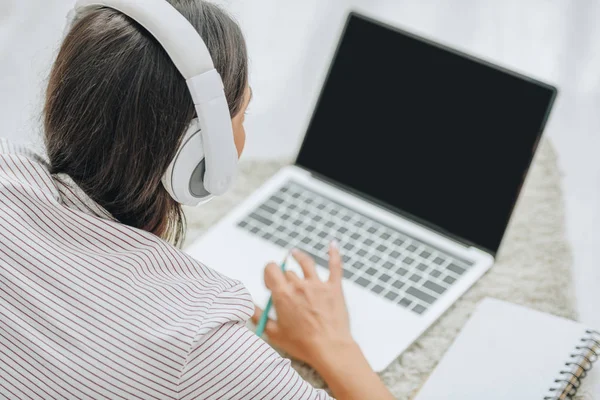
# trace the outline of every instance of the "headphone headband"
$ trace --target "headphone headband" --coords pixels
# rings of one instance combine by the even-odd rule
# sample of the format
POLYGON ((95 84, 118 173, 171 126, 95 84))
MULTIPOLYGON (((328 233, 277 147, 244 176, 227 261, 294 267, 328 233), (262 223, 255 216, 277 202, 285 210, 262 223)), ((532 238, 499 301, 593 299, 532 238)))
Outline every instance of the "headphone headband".
POLYGON ((107 7, 121 12, 135 21, 149 32, 165 50, 186 81, 199 118, 191 124, 185 137, 193 137, 195 134, 198 139, 183 141, 175 157, 163 178, 163 184, 172 197, 180 203, 193 206, 205 201, 207 197, 224 194, 232 185, 237 169, 238 155, 234 140, 230 114, 221 77, 215 69, 211 56, 203 40, 191 23, 166 0, 78 0, 73 11, 68 16, 71 26, 78 11, 89 9, 107 7), (199 177, 197 171, 201 169, 206 171, 199 177), (207 192, 209 196, 196 194, 207 192), (193 149, 183 147, 196 145, 193 149), (201 185, 204 190, 196 189, 201 185))
POLYGON ((75 11, 83 11, 87 9, 106 7, 116 10, 131 18, 144 28, 158 41, 168 54, 174 64, 186 80, 214 69, 213 61, 204 42, 190 22, 166 0, 78 0, 75 6, 75 11))

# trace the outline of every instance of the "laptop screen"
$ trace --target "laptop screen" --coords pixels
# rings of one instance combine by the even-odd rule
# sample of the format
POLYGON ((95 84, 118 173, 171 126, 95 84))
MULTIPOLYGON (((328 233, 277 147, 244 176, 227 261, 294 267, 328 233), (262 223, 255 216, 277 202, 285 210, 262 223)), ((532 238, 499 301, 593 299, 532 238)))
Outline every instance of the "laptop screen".
POLYGON ((494 66, 466 55, 357 15, 351 14, 310 123, 296 164, 381 204, 406 215, 447 235, 473 244, 496 254, 556 94, 555 88, 494 66))

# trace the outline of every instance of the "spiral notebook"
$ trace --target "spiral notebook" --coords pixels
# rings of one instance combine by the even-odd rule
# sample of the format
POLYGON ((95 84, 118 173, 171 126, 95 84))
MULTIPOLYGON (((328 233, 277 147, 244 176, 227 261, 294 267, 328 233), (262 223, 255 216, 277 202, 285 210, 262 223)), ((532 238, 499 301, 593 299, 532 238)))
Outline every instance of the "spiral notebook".
POLYGON ((494 299, 486 299, 479 304, 473 315, 418 394, 415 400, 565 400, 573 397, 600 354, 600 333, 575 322, 494 299))

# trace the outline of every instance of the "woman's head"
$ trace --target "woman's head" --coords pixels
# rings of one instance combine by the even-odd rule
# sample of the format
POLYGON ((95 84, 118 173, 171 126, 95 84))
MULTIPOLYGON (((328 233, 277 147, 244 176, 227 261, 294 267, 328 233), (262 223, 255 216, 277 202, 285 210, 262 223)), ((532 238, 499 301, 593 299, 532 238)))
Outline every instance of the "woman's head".
MULTIPOLYGON (((194 106, 185 81, 164 50, 152 36, 131 19, 112 9, 102 8, 80 15, 69 32, 60 50, 50 76, 44 113, 45 140, 52 173, 67 173, 95 201, 106 209, 122 223, 152 232, 175 243, 181 243, 184 230, 184 220, 181 208, 168 194, 161 184, 162 175, 173 158, 186 128, 195 115, 194 106)), ((194 26, 206 43, 216 69, 222 77, 232 119, 236 146, 240 155, 244 145, 243 116, 249 100, 247 51, 241 31, 235 22, 217 6, 202 0, 168 0, 194 26)))

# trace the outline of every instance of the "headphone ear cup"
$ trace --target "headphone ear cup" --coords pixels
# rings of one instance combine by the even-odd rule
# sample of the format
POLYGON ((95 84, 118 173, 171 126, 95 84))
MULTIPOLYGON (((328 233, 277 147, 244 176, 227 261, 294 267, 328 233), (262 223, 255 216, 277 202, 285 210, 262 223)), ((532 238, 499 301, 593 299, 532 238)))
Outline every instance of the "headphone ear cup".
POLYGON ((204 185, 205 169, 205 155, 202 143, 202 138, 199 121, 195 118, 190 124, 182 140, 177 153, 163 176, 162 181, 164 187, 174 200, 183 205, 194 206, 204 203, 213 198, 212 194, 207 191, 204 185))

